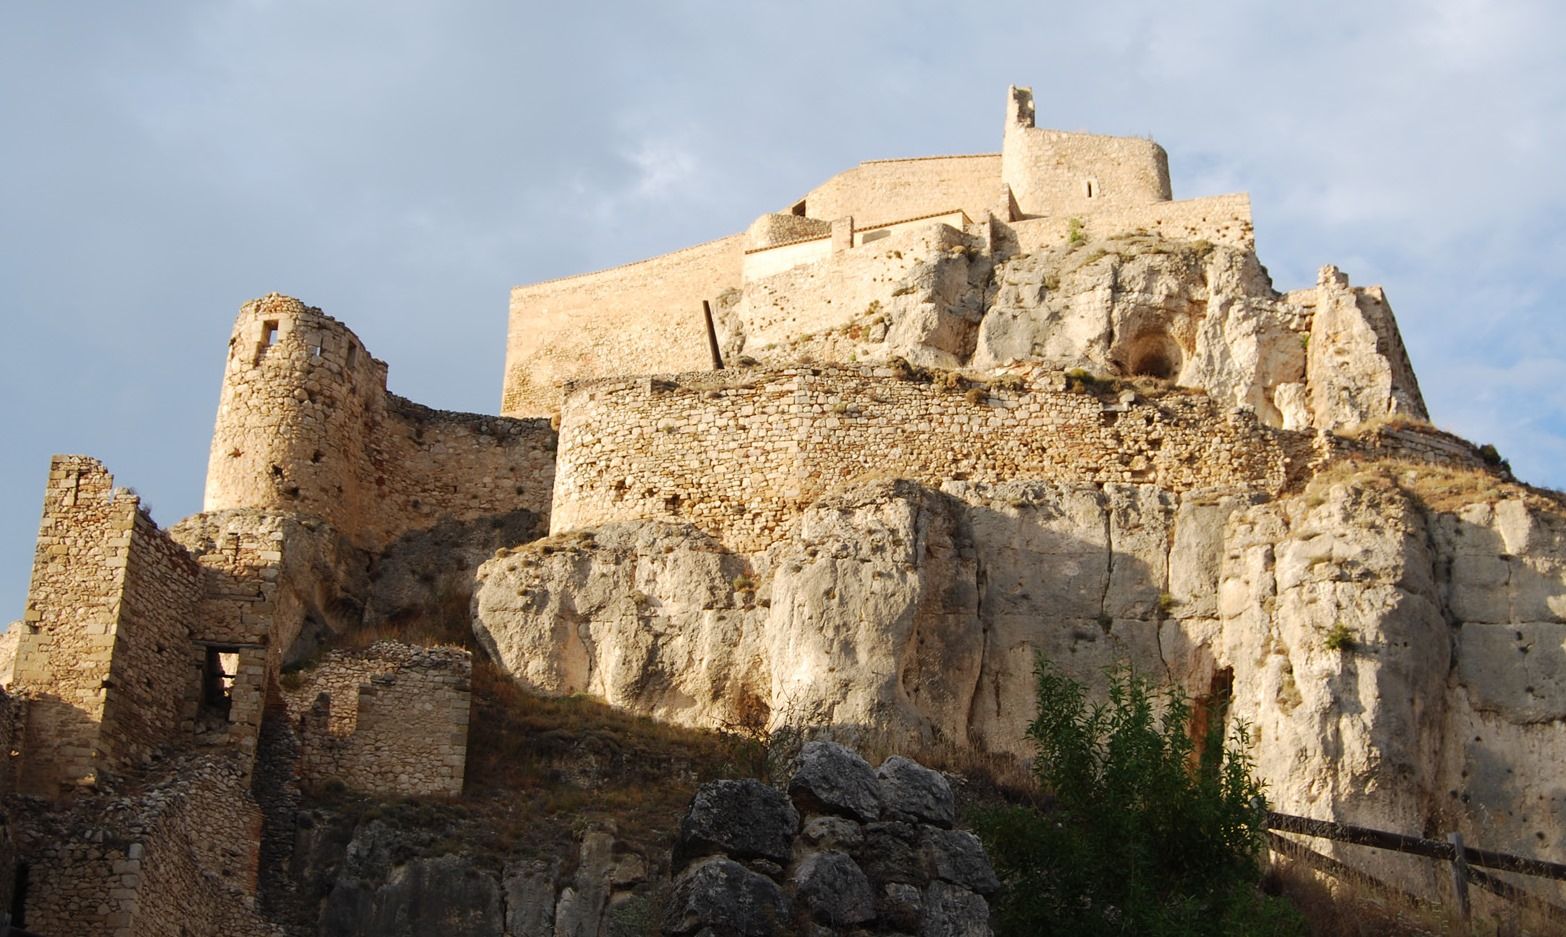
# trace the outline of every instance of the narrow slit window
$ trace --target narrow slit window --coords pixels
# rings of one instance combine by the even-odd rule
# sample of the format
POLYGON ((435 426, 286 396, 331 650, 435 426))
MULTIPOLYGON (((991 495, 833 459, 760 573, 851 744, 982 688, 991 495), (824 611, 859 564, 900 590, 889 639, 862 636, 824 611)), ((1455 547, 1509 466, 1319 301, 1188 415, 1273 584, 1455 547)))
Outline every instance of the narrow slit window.
POLYGON ((1096 197, 1098 193, 1098 189, 1096 183, 1092 180, 1087 180, 1085 184, 1087 198, 1091 199, 1096 197))
POLYGON ((356 362, 358 349, 356 343, 350 342, 347 349, 346 362, 347 367, 352 368, 356 362))
POLYGON ((263 323, 263 336, 262 341, 263 347, 272 347, 277 341, 279 325, 277 321, 269 320, 263 323))
POLYGON ((237 648, 207 647, 203 671, 201 708, 204 715, 227 722, 231 721, 233 692, 239 669, 239 653, 237 648))

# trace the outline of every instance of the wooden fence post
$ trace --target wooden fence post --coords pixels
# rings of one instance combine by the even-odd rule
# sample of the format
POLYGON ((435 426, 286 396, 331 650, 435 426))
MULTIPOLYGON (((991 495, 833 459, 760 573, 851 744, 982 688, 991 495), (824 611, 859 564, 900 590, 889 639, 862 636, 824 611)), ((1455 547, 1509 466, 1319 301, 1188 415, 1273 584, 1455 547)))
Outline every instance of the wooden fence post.
POLYGON ((704 300, 702 302, 711 363, 714 370, 722 370, 724 366, 715 329, 715 323, 709 301, 704 300))
POLYGON ((1448 834, 1447 838, 1452 847, 1453 853, 1451 867, 1453 887, 1460 915, 1465 921, 1471 918, 1471 908, 1468 890, 1469 872, 1462 835, 1455 831, 1448 834))

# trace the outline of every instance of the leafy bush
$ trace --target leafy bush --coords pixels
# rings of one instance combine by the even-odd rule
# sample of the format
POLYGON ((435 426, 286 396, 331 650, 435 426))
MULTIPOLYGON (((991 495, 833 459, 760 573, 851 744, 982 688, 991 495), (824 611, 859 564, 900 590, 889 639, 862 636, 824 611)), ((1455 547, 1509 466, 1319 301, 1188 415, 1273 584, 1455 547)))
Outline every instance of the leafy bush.
POLYGON ((1038 751, 1034 773, 1055 801, 1049 810, 1015 807, 982 810, 973 819, 1005 884, 994 918, 998 934, 1302 935, 1304 922, 1288 903, 1261 894, 1258 856, 1267 810, 1246 754, 1244 729, 1226 746, 1221 727, 1215 727, 1200 750, 1190 735, 1191 705, 1177 692, 1156 693, 1147 682, 1127 671, 1111 673, 1108 705, 1090 705, 1081 686, 1042 660, 1037 667, 1039 713, 1027 732, 1038 751))
POLYGON ((1355 649, 1356 643, 1353 632, 1341 621, 1335 623, 1332 628, 1328 630, 1323 642, 1326 649, 1339 652, 1347 652, 1355 649))

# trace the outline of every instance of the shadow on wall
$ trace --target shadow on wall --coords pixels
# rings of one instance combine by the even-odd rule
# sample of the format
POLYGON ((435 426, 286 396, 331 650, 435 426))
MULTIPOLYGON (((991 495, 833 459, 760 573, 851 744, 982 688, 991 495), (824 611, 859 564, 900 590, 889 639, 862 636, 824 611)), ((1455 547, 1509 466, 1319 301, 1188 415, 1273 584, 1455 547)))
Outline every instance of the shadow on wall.
POLYGON ((39 692, 27 696, 25 703, 25 723, 20 748, 22 755, 17 784, 18 794, 54 798, 76 787, 96 781, 98 769, 95 762, 100 719, 54 693, 39 692))

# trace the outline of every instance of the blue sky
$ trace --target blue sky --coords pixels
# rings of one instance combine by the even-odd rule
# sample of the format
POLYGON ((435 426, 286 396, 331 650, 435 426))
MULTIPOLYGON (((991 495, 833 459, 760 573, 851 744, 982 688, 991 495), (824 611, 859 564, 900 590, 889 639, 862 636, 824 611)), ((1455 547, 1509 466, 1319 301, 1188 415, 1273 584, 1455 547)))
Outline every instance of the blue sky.
POLYGON ((276 289, 346 321, 391 368, 391 389, 433 407, 493 412, 498 406, 509 286, 618 263, 736 231, 860 159, 998 150, 1007 84, 1034 87, 1040 127, 1154 136, 1170 153, 1176 197, 1250 191, 1260 254, 1280 290, 1309 285, 1324 262, 1389 291, 1436 423, 1499 448, 1526 481, 1566 487, 1566 334, 1559 317, 1566 258, 1566 7, 1541 2, 1205 3, 690 3, 538 4, 211 0, 199 3, 5 3, 0 8, 0 304, 5 356, 0 372, 0 624, 21 614, 49 454, 91 453, 142 494, 164 525, 198 510, 227 334, 241 302, 276 289))

